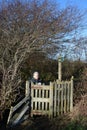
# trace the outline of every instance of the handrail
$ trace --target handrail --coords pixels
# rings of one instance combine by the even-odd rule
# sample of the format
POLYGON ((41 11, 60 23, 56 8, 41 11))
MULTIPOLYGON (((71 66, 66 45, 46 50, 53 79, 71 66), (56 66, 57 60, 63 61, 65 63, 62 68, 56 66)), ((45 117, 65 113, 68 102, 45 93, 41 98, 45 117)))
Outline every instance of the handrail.
POLYGON ((26 97, 22 99, 15 107, 11 106, 10 112, 8 118, 7 123, 8 125, 11 118, 12 118, 12 114, 22 105, 24 104, 22 103, 25 103, 29 98, 30 97, 26 97))
MULTIPOLYGON (((26 81, 25 92, 25 96, 17 105, 13 106, 11 106, 11 107, 8 118, 7 123, 8 125, 10 121, 14 112, 25 103, 29 100, 30 96, 29 97, 30 92, 29 87, 29 81, 26 81)), ((28 110, 28 105, 27 108, 28 110)), ((27 102, 27 104, 28 104, 28 103, 27 102)), ((22 112, 22 114, 23 114, 23 113, 22 112)))
POLYGON ((13 106, 13 113, 15 111, 24 103, 30 98, 28 97, 26 97, 20 101, 14 108, 13 106))

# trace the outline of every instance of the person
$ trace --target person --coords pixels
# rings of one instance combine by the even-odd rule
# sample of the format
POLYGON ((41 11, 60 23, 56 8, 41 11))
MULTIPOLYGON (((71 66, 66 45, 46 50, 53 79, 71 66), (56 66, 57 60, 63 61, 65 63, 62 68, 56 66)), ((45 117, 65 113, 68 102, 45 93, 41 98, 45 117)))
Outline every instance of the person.
POLYGON ((41 85, 41 81, 39 77, 39 73, 37 71, 33 73, 33 79, 32 77, 31 81, 33 84, 37 84, 41 85))

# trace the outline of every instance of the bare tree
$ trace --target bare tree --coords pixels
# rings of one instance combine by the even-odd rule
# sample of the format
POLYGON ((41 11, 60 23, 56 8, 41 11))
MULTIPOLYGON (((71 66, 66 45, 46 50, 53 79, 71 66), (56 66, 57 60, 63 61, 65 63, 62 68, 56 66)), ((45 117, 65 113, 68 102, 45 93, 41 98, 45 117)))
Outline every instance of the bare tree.
POLYGON ((62 10, 60 10, 56 5, 52 3, 47 0, 43 0, 42 2, 35 0, 28 1, 28 3, 24 2, 20 2, 20 0, 19 0, 5 4, 0 10, 0 71, 2 75, 1 87, 0 92, 0 109, 2 112, 5 108, 10 107, 11 104, 15 99, 18 93, 17 89, 19 88, 21 81, 21 75, 20 70, 23 63, 27 58, 31 52, 38 51, 44 51, 48 53, 52 53, 56 51, 56 47, 58 49, 59 45, 58 40, 62 39, 65 35, 73 31, 78 28, 81 15, 77 9, 73 7, 68 7, 62 10))
POLYGON ((82 54, 82 58, 85 59, 83 60, 87 62, 87 38, 85 37, 81 37, 77 42, 76 46, 77 48, 81 54, 80 57, 82 54))

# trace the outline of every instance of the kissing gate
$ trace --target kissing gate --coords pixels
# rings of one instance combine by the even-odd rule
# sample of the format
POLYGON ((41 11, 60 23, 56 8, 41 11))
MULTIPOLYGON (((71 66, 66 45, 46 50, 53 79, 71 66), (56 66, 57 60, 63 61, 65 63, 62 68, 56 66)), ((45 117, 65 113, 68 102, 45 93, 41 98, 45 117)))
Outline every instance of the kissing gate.
POLYGON ((36 115, 48 115, 50 117, 58 116, 59 115, 67 112, 72 111, 73 107, 73 76, 70 81, 60 81, 50 82, 50 85, 33 85, 32 83, 31 88, 31 116, 36 115))
POLYGON ((29 109, 31 118, 34 115, 46 115, 50 117, 55 117, 67 112, 69 112, 73 110, 73 75, 70 81, 62 81, 61 78, 62 77, 61 70, 61 58, 59 58, 58 63, 58 79, 56 81, 52 82, 50 82, 50 85, 37 85, 39 84, 33 85, 35 84, 31 83, 31 87, 29 87, 29 81, 26 81, 25 98, 20 101, 16 106, 12 107, 11 107, 8 119, 7 124, 12 123, 14 124, 18 122, 25 114, 29 109), (22 108, 19 112, 15 118, 13 116, 15 112, 15 111, 20 108, 22 108))

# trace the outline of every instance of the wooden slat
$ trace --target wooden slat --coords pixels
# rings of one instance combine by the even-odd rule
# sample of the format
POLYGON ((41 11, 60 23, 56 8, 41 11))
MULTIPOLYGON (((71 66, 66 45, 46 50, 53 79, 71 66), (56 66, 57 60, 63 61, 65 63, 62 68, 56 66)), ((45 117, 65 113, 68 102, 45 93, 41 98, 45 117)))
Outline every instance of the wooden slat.
POLYGON ((42 90, 42 98, 44 98, 44 90, 42 90))
POLYGON ((54 116, 56 116, 57 110, 57 83, 55 81, 54 92, 54 116))
POLYGON ((70 99, 69 94, 69 82, 67 85, 67 113, 69 110, 69 97, 70 99))
POLYGON ((13 106, 13 113, 15 111, 24 103, 30 98, 28 97, 26 97, 20 101, 14 108, 13 106))
POLYGON ((67 98, 66 93, 66 83, 64 86, 64 113, 66 113, 66 96, 67 98))
POLYGON ((61 89, 62 87, 61 94, 60 96, 62 97, 60 97, 61 101, 61 115, 63 112, 63 84, 61 84, 61 89))
POLYGON ((40 110, 40 102, 38 102, 38 110, 40 110))
POLYGON ((50 98, 32 98, 33 103, 35 101, 41 102, 39 101, 44 102, 50 102, 50 98))
POLYGON ((39 98, 41 98, 41 90, 39 90, 39 98))
POLYGON ((21 112, 18 116, 13 123, 14 124, 18 123, 23 116, 29 108, 28 104, 27 103, 21 112))
POLYGON ((70 94, 70 111, 74 110, 73 109, 73 77, 72 75, 71 81, 70 94))
POLYGON ((58 91, 57 100, 58 104, 57 102, 58 105, 57 106, 57 115, 59 115, 60 111, 60 85, 58 85, 59 90, 56 91, 58 91))
POLYGON ((11 105, 10 111, 7 122, 8 125, 9 123, 13 113, 13 107, 11 105))

